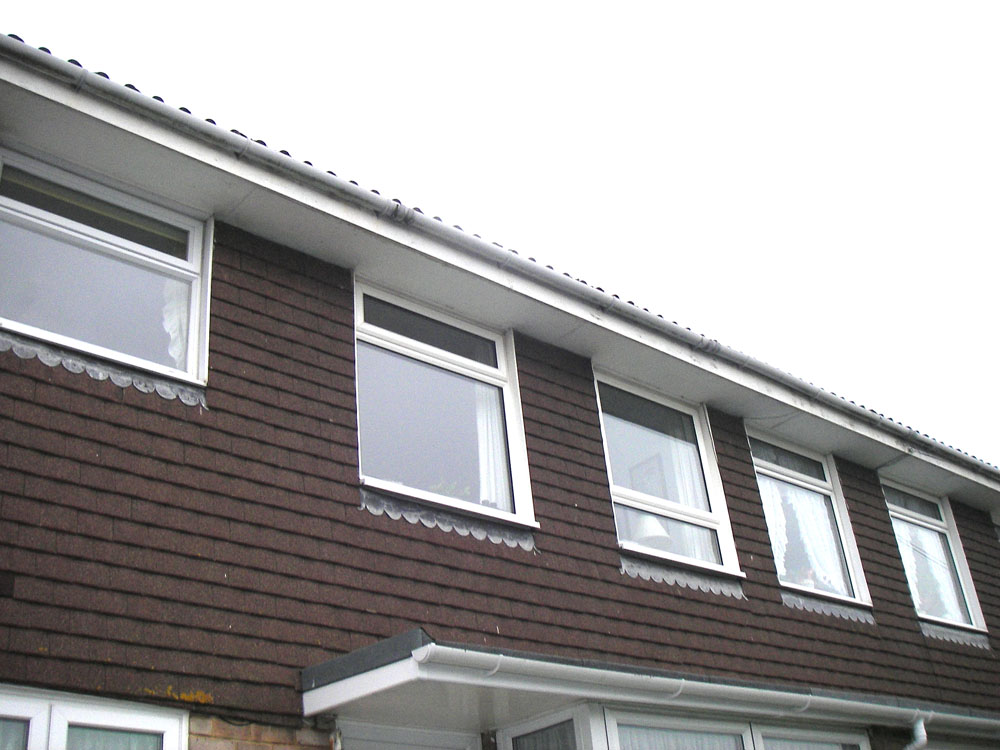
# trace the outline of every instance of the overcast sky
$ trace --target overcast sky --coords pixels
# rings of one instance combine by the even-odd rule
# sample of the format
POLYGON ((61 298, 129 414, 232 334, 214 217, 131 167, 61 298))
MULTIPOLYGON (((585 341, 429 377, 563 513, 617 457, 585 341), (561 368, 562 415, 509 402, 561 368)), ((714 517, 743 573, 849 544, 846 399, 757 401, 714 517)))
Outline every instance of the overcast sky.
POLYGON ((403 202, 544 262, 995 464, 1000 462, 996 293, 1000 246, 1000 2, 869 2, 501 3, 209 3, 9 3, 0 16, 4 31, 194 112, 403 202))

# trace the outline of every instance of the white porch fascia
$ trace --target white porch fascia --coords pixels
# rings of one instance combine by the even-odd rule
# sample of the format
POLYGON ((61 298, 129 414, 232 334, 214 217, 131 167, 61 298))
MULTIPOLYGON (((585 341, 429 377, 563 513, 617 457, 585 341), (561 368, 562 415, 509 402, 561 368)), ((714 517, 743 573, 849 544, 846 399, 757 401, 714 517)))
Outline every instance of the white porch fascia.
POLYGON ((757 720, 821 723, 831 725, 909 727, 923 717, 931 733, 1000 740, 1000 716, 963 710, 952 706, 931 706, 889 697, 842 694, 817 689, 796 691, 675 676, 621 666, 560 660, 431 642, 421 645, 393 662, 312 687, 304 683, 303 702, 305 716, 323 715, 390 725, 424 727, 477 733, 524 721, 536 715, 585 702, 625 708, 757 720))

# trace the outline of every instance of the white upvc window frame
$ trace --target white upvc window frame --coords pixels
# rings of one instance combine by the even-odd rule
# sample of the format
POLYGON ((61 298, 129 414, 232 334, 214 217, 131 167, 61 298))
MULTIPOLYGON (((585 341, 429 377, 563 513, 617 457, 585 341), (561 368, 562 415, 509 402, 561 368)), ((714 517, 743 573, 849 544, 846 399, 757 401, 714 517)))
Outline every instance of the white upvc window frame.
POLYGON ((656 714, 606 708, 605 717, 608 745, 608 750, 621 750, 619 725, 641 726, 656 729, 703 732, 736 736, 741 738, 745 750, 766 750, 766 739, 773 739, 820 743, 855 744, 862 750, 872 750, 865 730, 840 727, 820 728, 806 728, 758 722, 753 720, 714 719, 702 716, 696 717, 679 714, 656 714))
MULTIPOLYGON (((513 512, 489 507, 372 476, 366 476, 359 462, 360 479, 363 486, 423 502, 534 529, 539 527, 534 515, 512 330, 500 333, 448 314, 408 297, 374 286, 355 278, 355 345, 361 342, 498 387, 502 394, 513 512), (370 296, 491 341, 496 345, 497 368, 477 362, 368 323, 364 319, 364 295, 370 296)), ((363 385, 358 377, 355 391, 359 394, 363 385)), ((359 444, 362 439, 359 408, 359 444)))
POLYGON ((621 750, 619 730, 620 725, 640 726, 653 729, 710 733, 737 736, 742 739, 744 750, 754 750, 750 724, 746 722, 701 718, 672 714, 660 714, 642 713, 605 709, 605 718, 609 750, 621 750))
POLYGON ((75 726, 158 734, 162 737, 162 750, 187 750, 188 740, 189 714, 185 711, 65 693, 45 691, 0 684, 0 717, 29 721, 27 750, 66 750, 68 727, 75 726))
POLYGON ((764 432, 747 429, 747 437, 765 442, 819 463, 823 466, 826 476, 825 481, 752 457, 756 475, 762 475, 831 497, 838 536, 847 566, 847 571, 854 596, 848 597, 791 582, 779 581, 781 586, 813 596, 840 601, 856 605, 871 606, 872 602, 865 576, 855 536, 833 456, 821 454, 764 432))
POLYGON ((886 506, 890 516, 944 534, 959 578, 960 593, 973 623, 969 624, 923 614, 917 610, 917 614, 921 620, 950 627, 987 632, 986 622, 980 606, 974 583, 948 497, 933 495, 894 481, 880 478, 881 484, 935 504, 941 510, 942 520, 936 520, 924 515, 893 504, 886 499, 886 506))
POLYGON ((870 742, 866 732, 845 730, 840 728, 824 730, 785 727, 751 722, 751 728, 755 750, 767 750, 766 739, 787 740, 817 743, 856 744, 862 750, 870 750, 870 742))
POLYGON ((646 387, 595 367, 595 392, 597 397, 605 459, 613 503, 708 529, 715 533, 722 561, 718 564, 641 545, 621 538, 616 529, 619 546, 622 550, 744 579, 745 575, 740 568, 706 406, 694 405, 667 397, 646 387), (604 413, 600 398, 600 383, 608 385, 691 417, 693 421, 702 471, 704 477, 710 510, 706 511, 620 486, 615 483, 604 413))
POLYGON ((500 729, 496 734, 498 750, 513 750, 513 743, 515 738, 554 726, 572 720, 577 750, 607 750, 603 744, 595 743, 595 736, 600 739, 604 736, 603 718, 597 704, 579 704, 572 707, 534 717, 530 720, 500 729))
POLYGON ((205 385, 208 373, 208 330, 211 264, 214 226, 212 217, 196 217, 176 211, 32 158, 0 148, 0 179, 5 164, 48 181, 185 230, 187 234, 187 260, 169 256, 135 242, 47 211, 0 196, 0 221, 27 228, 114 260, 153 270, 163 275, 190 283, 189 315, 186 348, 186 366, 183 370, 6 318, 0 318, 0 330, 6 329, 127 366, 198 385, 205 385))

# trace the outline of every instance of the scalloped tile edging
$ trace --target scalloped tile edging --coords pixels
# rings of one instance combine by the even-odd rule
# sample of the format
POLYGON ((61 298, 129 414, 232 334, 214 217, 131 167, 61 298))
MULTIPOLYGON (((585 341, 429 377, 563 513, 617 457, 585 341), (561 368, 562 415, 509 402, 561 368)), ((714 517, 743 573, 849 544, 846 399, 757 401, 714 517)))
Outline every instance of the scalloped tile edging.
POLYGON ((113 366, 97 359, 93 359, 32 340, 13 335, 5 331, 0 331, 0 352, 11 351, 20 358, 25 360, 36 358, 42 363, 50 367, 60 366, 74 374, 85 373, 94 380, 100 381, 109 380, 118 387, 125 388, 132 387, 143 393, 154 393, 167 400, 177 399, 189 406, 197 406, 207 409, 204 390, 113 366))
POLYGON ((421 524, 428 528, 437 528, 446 532, 454 532, 462 536, 471 536, 478 540, 488 540, 496 545, 502 543, 512 547, 520 547, 527 551, 536 551, 532 532, 483 519, 478 519, 443 509, 434 508, 401 498, 391 497, 367 488, 361 488, 361 508, 377 516, 386 515, 394 520, 402 519, 414 525, 421 524))

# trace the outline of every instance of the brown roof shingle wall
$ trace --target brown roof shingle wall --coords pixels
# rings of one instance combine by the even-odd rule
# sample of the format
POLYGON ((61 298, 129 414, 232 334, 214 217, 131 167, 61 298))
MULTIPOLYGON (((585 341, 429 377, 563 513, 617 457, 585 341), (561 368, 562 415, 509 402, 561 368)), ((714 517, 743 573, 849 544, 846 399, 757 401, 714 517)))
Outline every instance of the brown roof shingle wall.
POLYGON ((344 628, 336 598, 321 589, 346 572, 329 563, 333 530, 357 499, 357 459, 353 371, 353 306, 349 274, 221 226, 216 237, 207 411, 5 353, 0 359, 1 462, 0 514, 6 550, 1 565, 14 575, 14 597, 2 606, 5 648, 0 660, 0 679, 54 687, 173 702, 202 702, 286 720, 301 712, 295 677, 300 667, 352 645, 352 628, 344 628))
MULTIPOLYGON (((591 366, 585 359, 520 335, 515 341, 537 530, 535 553, 372 514, 359 508, 350 274, 228 227, 217 228, 212 304, 210 374, 204 410, 0 353, 0 531, 6 547, 1 568, 12 574, 13 597, 0 599, 0 680, 173 703, 210 702, 212 711, 294 724, 300 713, 297 670, 419 625, 434 638, 766 683, 865 691, 1000 710, 997 638, 991 651, 924 638, 913 609, 876 476, 859 466, 837 462, 874 602, 876 626, 783 605, 743 423, 715 410, 710 419, 742 570, 744 599, 629 576, 621 572, 591 366)), ((967 553, 993 633, 1000 627, 1000 543, 980 513, 955 505, 967 553)))

